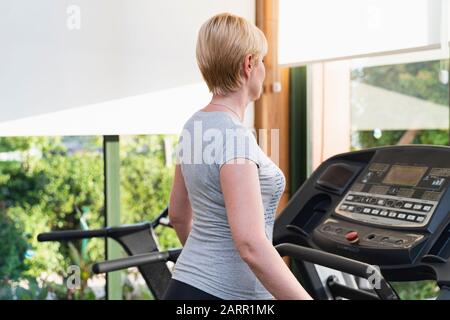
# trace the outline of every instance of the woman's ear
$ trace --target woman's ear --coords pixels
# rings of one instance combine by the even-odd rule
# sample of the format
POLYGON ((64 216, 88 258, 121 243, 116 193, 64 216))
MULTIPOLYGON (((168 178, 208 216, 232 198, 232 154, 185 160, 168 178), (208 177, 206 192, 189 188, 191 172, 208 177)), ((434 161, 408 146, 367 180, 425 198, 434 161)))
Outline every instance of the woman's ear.
POLYGON ((254 66, 253 67, 254 61, 252 60, 254 60, 253 56, 251 54, 247 54, 244 59, 244 63, 243 67, 244 73, 247 78, 251 76, 250 75, 253 70, 254 66))

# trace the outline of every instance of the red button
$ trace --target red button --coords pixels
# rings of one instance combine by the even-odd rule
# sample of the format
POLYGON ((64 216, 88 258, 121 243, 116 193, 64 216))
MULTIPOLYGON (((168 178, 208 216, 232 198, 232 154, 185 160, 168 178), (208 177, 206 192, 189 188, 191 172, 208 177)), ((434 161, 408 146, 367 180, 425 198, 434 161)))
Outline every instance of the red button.
POLYGON ((352 232, 348 232, 345 236, 345 237, 350 243, 354 243, 358 241, 359 240, 359 236, 357 231, 350 231, 352 232))

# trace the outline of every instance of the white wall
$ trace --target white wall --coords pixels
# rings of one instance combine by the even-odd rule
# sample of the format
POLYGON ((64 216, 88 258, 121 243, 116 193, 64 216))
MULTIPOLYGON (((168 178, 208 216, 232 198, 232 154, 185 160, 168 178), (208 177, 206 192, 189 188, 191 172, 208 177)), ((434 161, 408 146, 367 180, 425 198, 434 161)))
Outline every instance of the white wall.
POLYGON ((204 20, 217 13, 227 11, 243 16, 254 22, 255 14, 255 0, 180 0, 160 1, 138 0, 127 1, 121 0, 0 0, 0 136, 17 135, 55 135, 149 133, 164 132, 178 132, 187 116, 208 102, 209 94, 198 70, 195 58, 195 46, 197 31, 204 20))
POLYGON ((312 1, 280 0, 279 60, 282 65, 298 65, 326 60, 347 58, 351 57, 378 54, 395 51, 410 50, 418 50, 425 47, 439 47, 442 40, 441 35, 447 34, 448 26, 448 0, 316 0, 312 1))

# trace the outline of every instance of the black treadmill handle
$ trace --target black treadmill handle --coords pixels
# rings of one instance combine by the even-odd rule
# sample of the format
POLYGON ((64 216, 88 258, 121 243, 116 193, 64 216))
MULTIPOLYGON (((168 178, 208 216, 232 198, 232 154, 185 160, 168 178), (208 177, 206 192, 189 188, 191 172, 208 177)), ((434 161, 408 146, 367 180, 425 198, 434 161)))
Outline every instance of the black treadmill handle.
POLYGON ((108 227, 99 229, 89 230, 70 230, 54 231, 46 233, 42 233, 38 235, 37 239, 41 242, 48 241, 67 241, 71 240, 91 238, 100 237, 106 237, 114 239, 117 239, 123 236, 145 230, 150 230, 151 226, 151 222, 143 222, 141 223, 126 225, 108 227))
POLYGON ((372 288, 381 299, 395 300, 398 299, 397 295, 390 287, 384 278, 378 270, 376 266, 326 252, 289 243, 284 243, 276 246, 275 247, 281 256, 288 256, 300 260, 309 262, 355 275, 356 276, 370 280, 371 277, 375 277, 378 281, 379 287, 372 288))
POLYGON ((329 276, 326 282, 328 289, 334 298, 340 297, 349 299, 354 300, 379 300, 378 296, 372 293, 359 289, 349 287, 340 283, 335 276, 329 276))
POLYGON ((171 261, 176 261, 176 260, 181 252, 181 249, 176 249, 163 252, 156 252, 140 254, 118 259, 96 263, 92 266, 92 271, 97 274, 110 272, 125 269, 132 267, 136 267, 148 264, 171 261))
POLYGON ((74 230, 56 231, 44 233, 39 234, 37 238, 39 242, 54 241, 64 241, 82 239, 100 237, 107 237, 107 229, 99 229, 97 230, 74 230))

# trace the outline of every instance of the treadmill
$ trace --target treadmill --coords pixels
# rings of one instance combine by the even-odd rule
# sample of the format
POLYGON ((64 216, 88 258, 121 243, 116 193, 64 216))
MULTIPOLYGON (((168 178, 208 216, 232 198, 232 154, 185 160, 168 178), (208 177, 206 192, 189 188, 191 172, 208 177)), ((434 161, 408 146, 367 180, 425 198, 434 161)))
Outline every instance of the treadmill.
POLYGON ((292 258, 292 271, 315 299, 398 299, 397 293, 389 286, 389 281, 401 281, 436 280, 440 288, 438 299, 450 299, 450 147, 413 145, 376 148, 337 155, 322 163, 294 195, 275 222, 273 243, 281 254, 292 258), (347 275, 357 276, 356 280, 366 278, 367 290, 345 285, 331 274, 323 283, 315 265, 327 267, 347 275))

